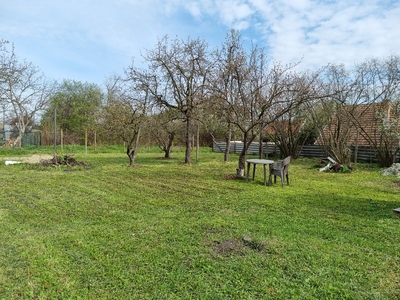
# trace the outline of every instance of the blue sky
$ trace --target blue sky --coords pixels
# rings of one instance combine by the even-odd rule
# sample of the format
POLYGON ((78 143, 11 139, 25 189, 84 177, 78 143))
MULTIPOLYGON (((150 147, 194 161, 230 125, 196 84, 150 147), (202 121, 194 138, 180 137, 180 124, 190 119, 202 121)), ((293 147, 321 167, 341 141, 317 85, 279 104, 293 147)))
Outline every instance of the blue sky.
POLYGON ((103 84, 106 77, 112 74, 123 74, 123 69, 130 65, 133 57, 140 63, 143 50, 153 48, 158 39, 165 35, 182 38, 192 37, 205 39, 212 48, 222 45, 227 32, 232 28, 240 30, 243 38, 248 41, 252 40, 260 46, 265 47, 270 57, 285 64, 296 62, 302 59, 301 67, 305 69, 314 69, 330 63, 343 63, 349 66, 372 57, 384 58, 393 53, 400 54, 400 0, 341 0, 337 1, 285 0, 71 0, 67 1, 53 0, 2 0, 0 4, 0 37, 14 43, 17 55, 22 59, 26 59, 41 69, 47 77, 58 80, 71 79, 103 84))

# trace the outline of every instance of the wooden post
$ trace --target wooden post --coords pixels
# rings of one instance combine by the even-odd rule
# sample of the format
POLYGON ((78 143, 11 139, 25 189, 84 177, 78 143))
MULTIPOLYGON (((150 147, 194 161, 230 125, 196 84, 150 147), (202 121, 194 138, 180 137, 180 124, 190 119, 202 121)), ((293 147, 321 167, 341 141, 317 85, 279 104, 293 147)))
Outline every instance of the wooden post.
POLYGON ((87 157, 88 152, 87 154, 88 139, 88 131, 86 127, 85 132, 85 154, 87 157))
POLYGON ((56 143, 57 145, 57 132, 56 127, 57 129, 56 122, 56 109, 54 109, 54 159, 56 158, 57 154, 56 143))
POLYGON ((94 131, 94 149, 95 153, 97 149, 97 133, 98 132, 94 131))
POLYGON ((63 152, 63 129, 61 129, 60 138, 61 152, 62 154, 63 152))

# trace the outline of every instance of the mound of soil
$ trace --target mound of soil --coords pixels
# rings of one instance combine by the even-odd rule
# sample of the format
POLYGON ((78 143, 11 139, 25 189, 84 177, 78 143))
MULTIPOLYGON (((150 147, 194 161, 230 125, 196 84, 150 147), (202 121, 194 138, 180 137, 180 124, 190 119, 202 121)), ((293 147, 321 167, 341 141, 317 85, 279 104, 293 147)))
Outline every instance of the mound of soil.
POLYGON ((41 163, 42 166, 59 166, 63 165, 70 166, 84 166, 86 165, 84 162, 78 161, 74 158, 72 156, 66 155, 62 157, 61 156, 57 156, 47 160, 42 160, 41 163))

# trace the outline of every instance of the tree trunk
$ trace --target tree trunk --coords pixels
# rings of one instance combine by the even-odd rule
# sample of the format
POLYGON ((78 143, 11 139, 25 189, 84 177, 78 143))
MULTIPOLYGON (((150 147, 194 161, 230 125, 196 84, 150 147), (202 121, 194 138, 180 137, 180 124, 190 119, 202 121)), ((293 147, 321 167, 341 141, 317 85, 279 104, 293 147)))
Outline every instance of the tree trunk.
POLYGON ((387 149, 381 149, 381 151, 377 151, 376 154, 378 161, 380 167, 387 167, 385 168, 392 166, 394 162, 395 164, 396 156, 398 151, 397 150, 391 151, 392 150, 385 148, 387 149))
POLYGON ((190 164, 191 162, 191 146, 192 148, 191 141, 191 129, 190 131, 191 125, 191 118, 188 116, 186 119, 186 146, 185 159, 185 163, 190 164))
POLYGON ((240 154, 239 158, 237 171, 237 175, 242 177, 245 175, 246 157, 246 152, 248 147, 247 144, 247 136, 245 133, 243 140, 243 148, 240 154))
POLYGON ((230 121, 228 124, 228 130, 226 138, 226 146, 224 154, 224 161, 227 162, 229 161, 230 148, 232 133, 232 125, 230 121))
POLYGON ((14 147, 20 147, 18 148, 22 147, 22 140, 25 130, 26 126, 20 123, 19 131, 19 135, 18 136, 15 140, 14 143, 14 147))
POLYGON ((130 161, 129 165, 131 166, 134 166, 135 159, 136 155, 136 153, 135 149, 131 149, 130 147, 127 147, 127 151, 126 152, 129 158, 129 163, 130 161))
POLYGON ((166 148, 164 151, 165 155, 164 158, 168 159, 171 158, 171 149, 170 148, 166 148))
POLYGON ((175 132, 170 132, 168 138, 168 142, 166 146, 165 146, 163 150, 165 154, 164 158, 170 158, 171 156, 171 152, 173 144, 173 141, 175 136, 175 132))
POLYGON ((22 145, 22 134, 20 133, 16 139, 15 138, 13 145, 14 143, 14 147, 19 147, 19 149, 22 145))
POLYGON ((260 125, 259 136, 259 159, 262 159, 264 155, 263 139, 264 135, 263 130, 264 132, 263 128, 264 130, 264 125, 261 121, 260 125))
POLYGON ((237 175, 242 177, 245 175, 246 159, 246 153, 250 145, 253 141, 255 139, 255 135, 252 135, 249 139, 246 133, 243 138, 243 148, 240 154, 239 159, 237 171, 237 175))
POLYGON ((246 148, 244 143, 244 146, 240 154, 239 159, 237 171, 237 175, 241 177, 244 177, 245 173, 246 159, 246 148))
POLYGON ((131 140, 128 143, 126 152, 129 158, 130 164, 130 166, 133 166, 134 164, 138 149, 139 149, 140 132, 141 132, 140 128, 138 128, 131 140))

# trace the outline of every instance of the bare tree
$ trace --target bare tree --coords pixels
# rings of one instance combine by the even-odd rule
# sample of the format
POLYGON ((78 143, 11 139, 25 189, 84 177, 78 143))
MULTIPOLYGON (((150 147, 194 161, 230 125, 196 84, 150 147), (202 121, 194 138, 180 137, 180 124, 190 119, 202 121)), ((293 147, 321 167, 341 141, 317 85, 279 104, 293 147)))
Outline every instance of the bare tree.
POLYGON ((255 139, 266 125, 271 123, 307 99, 307 89, 303 88, 299 83, 299 77, 293 70, 293 65, 282 66, 280 63, 272 63, 270 67, 266 56, 263 50, 253 45, 249 52, 244 51, 240 40, 237 36, 233 36, 227 43, 225 47, 225 59, 222 60, 222 65, 217 65, 216 78, 222 78, 223 80, 214 90, 219 96, 220 99, 226 103, 220 107, 225 109, 225 113, 230 123, 237 127, 241 133, 244 146, 239 158, 237 173, 240 177, 244 175, 246 160, 246 153, 250 145, 255 139), (293 98, 287 97, 287 93, 293 90, 293 89, 299 89, 299 97, 293 98))
POLYGON ((319 79, 321 72, 320 70, 314 72, 306 72, 298 73, 292 82, 292 86, 286 91, 282 97, 286 97, 288 102, 293 102, 296 104, 285 113, 281 115, 274 121, 269 123, 265 131, 267 139, 272 140, 280 150, 281 156, 285 157, 290 156, 297 159, 302 147, 308 138, 310 131, 305 130, 309 113, 309 107, 319 102, 324 98, 323 87, 319 79))
POLYGON ((394 54, 383 60, 374 59, 370 59, 356 66, 357 79, 354 84, 355 88, 355 95, 351 100, 351 104, 354 108, 347 111, 353 123, 362 137, 367 140, 370 146, 375 152, 379 162, 382 167, 387 167, 395 162, 396 155, 400 149, 400 112, 399 108, 400 94, 400 57, 394 54), (369 119, 369 124, 365 124, 365 114, 373 114, 369 119))
POLYGON ((211 101, 212 108, 210 113, 217 116, 221 121, 226 124, 225 137, 226 147, 224 153, 224 161, 229 161, 230 147, 234 124, 233 120, 234 116, 234 110, 232 109, 239 100, 238 91, 237 71, 246 64, 246 54, 241 41, 241 37, 238 31, 232 30, 227 36, 221 50, 216 50, 214 54, 216 63, 215 66, 215 70, 210 78, 210 82, 214 92, 213 101, 211 101))
POLYGON ((181 121, 179 116, 176 116, 177 113, 176 110, 172 110, 167 108, 150 117, 150 121, 149 128, 150 126, 150 131, 155 138, 159 147, 164 153, 164 158, 171 158, 171 153, 176 134, 181 126, 181 121))
POLYGON ((317 103, 311 103, 310 112, 314 123, 320 134, 317 143, 324 146, 326 152, 337 161, 343 163, 350 163, 351 153, 349 147, 351 136, 354 126, 351 120, 344 111, 346 103, 353 93, 351 77, 344 65, 329 65, 325 70, 323 77, 325 98, 321 98, 321 101, 317 103))
POLYGON ((168 37, 161 39, 153 50, 148 50, 144 56, 145 60, 149 63, 149 73, 144 73, 133 66, 129 69, 130 77, 137 78, 144 82, 149 82, 148 86, 150 91, 160 105, 176 110, 181 113, 186 126, 186 143, 185 163, 191 163, 192 135, 192 124, 196 116, 196 111, 205 102, 206 84, 206 79, 209 73, 210 65, 208 58, 208 45, 203 41, 198 39, 192 40, 183 40, 175 39, 170 43, 168 37))
POLYGON ((50 83, 44 76, 36 66, 29 62, 25 61, 20 62, 15 53, 13 44, 10 51, 5 51, 3 42, 3 51, 0 52, 1 77, 0 84, 0 88, 3 101, 6 101, 9 105, 17 122, 19 134, 17 138, 14 142, 14 145, 21 146, 22 138, 28 127, 33 124, 35 116, 44 109, 48 102, 54 83, 50 83))
MULTIPOLYGON (((381 166, 389 166, 394 162, 396 154, 399 150, 398 128, 399 116, 397 108, 400 91, 400 58, 396 55, 392 55, 385 60, 369 59, 357 65, 348 72, 342 65, 328 66, 325 78, 327 92, 331 96, 321 103, 321 108, 319 112, 319 117, 324 116, 321 120, 325 121, 325 127, 320 126, 320 137, 318 142, 324 145, 328 153, 341 163, 349 163, 351 158, 350 145, 357 145, 360 138, 364 139, 375 152, 381 166)), ((319 120, 316 116, 313 120, 319 120)))
POLYGON ((265 131, 266 133, 266 139, 275 143, 275 144, 279 149, 282 156, 285 157, 290 156, 294 159, 298 157, 302 147, 308 137, 306 133, 303 129, 305 128, 306 119, 303 114, 295 110, 291 110, 286 114, 277 119, 276 121, 269 124, 265 131))
POLYGON ((146 114, 151 101, 148 89, 144 86, 137 84, 129 79, 125 80, 115 75, 112 79, 111 77, 106 84, 107 90, 107 102, 104 109, 104 123, 109 132, 119 136, 124 141, 126 148, 126 153, 129 158, 130 167, 134 165, 136 156, 139 150, 141 130, 146 120, 146 114))

